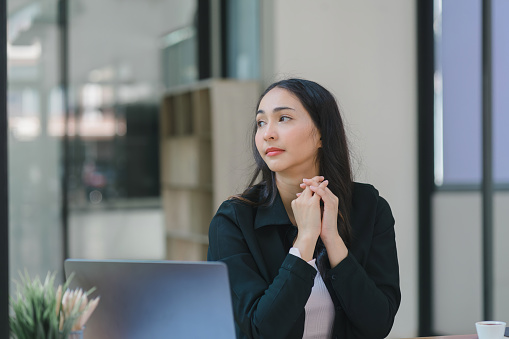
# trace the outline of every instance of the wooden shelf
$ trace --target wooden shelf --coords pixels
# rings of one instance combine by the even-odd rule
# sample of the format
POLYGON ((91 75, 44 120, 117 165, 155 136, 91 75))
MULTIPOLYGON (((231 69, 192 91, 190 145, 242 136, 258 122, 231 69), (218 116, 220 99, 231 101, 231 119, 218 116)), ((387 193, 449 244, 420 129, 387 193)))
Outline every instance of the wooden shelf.
POLYGON ((210 183, 206 185, 195 186, 180 184, 163 184, 161 188, 163 191, 166 190, 183 190, 208 193, 213 193, 212 187, 212 183, 210 183))
POLYGON ((259 85, 252 81, 242 81, 213 79, 175 88, 165 93, 162 99, 160 118, 161 188, 167 238, 167 258, 171 260, 206 260, 208 241, 208 229, 210 221, 220 204, 230 196, 241 192, 247 185, 251 168, 250 136, 253 123, 255 108, 259 93, 259 85))
POLYGON ((207 256, 208 245, 202 244, 196 242, 178 238, 171 237, 167 237, 167 258, 171 260, 175 260, 182 261, 186 260, 197 261, 205 261, 207 256))
POLYGON ((196 234, 184 232, 174 231, 167 231, 166 234, 169 237, 182 240, 186 240, 192 242, 205 245, 208 245, 208 235, 200 234, 196 234))
POLYGON ((163 202, 163 206, 165 217, 165 225, 167 231, 185 232, 192 234, 207 234, 210 221, 213 215, 212 206, 212 193, 206 192, 201 192, 193 190, 165 190, 162 192, 163 202))
POLYGON ((169 137, 161 141, 161 160, 162 164, 161 181, 164 184, 182 186, 198 187, 209 185, 212 181, 212 147, 210 139, 209 140, 194 136, 186 136, 184 137, 169 137))

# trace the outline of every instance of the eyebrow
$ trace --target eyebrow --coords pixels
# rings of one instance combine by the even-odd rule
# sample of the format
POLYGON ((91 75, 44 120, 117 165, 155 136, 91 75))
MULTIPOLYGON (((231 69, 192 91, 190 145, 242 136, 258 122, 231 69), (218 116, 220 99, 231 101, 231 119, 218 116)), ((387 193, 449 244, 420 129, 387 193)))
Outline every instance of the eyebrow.
MULTIPOLYGON (((277 107, 273 109, 273 113, 278 112, 284 110, 291 110, 295 111, 295 109, 290 107, 282 106, 284 107, 277 107)), ((266 112, 262 110, 258 110, 257 113, 258 114, 263 114, 266 112)))

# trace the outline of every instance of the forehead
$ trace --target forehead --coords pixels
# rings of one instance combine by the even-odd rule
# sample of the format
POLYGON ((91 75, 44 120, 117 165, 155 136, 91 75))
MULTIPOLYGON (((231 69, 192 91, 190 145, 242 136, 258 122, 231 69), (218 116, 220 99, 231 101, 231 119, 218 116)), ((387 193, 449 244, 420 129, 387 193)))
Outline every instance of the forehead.
POLYGON ((294 94, 289 91, 285 89, 276 87, 270 90, 261 100, 258 108, 266 112, 272 110, 277 107, 289 107, 300 111, 305 110, 302 104, 298 98, 294 94))

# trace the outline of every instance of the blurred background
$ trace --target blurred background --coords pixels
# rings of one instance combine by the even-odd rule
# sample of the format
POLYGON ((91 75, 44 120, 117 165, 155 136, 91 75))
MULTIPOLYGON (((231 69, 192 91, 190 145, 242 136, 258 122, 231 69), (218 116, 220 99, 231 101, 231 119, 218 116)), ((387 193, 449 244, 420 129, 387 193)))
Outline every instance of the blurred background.
MULTIPOLYGON (((48 270, 62 272, 63 258, 201 260, 206 252, 208 222, 219 202, 240 191, 247 182, 240 173, 249 172, 249 163, 240 156, 249 153, 247 132, 258 95, 271 82, 285 77, 302 77, 316 81, 335 93, 346 121, 357 181, 372 183, 389 202, 395 217, 403 299, 390 338, 437 334, 473 334, 475 321, 484 320, 482 221, 482 0, 387 0, 347 1, 325 0, 127 0, 7 0, 9 229, 9 276, 14 279, 25 267, 31 275, 45 276, 48 270), (231 155, 218 151, 233 146, 231 155), (234 184, 225 186, 232 172, 234 184), (189 206, 202 206, 196 213, 189 206), (220 164, 230 164, 226 173, 220 164)), ((492 26, 493 104, 493 258, 488 264, 493 269, 491 311, 495 319, 509 322, 509 272, 507 268, 509 229, 509 99, 509 0, 493 0, 492 26)))

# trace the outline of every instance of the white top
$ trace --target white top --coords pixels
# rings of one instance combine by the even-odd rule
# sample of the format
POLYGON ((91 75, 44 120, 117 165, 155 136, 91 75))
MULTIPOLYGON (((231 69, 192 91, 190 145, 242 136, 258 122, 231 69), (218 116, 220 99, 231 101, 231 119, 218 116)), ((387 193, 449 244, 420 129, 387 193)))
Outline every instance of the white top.
MULTIPOLYGON (((316 259, 313 259, 307 263, 314 267, 317 271, 315 278, 313 287, 309 298, 305 306, 305 319, 303 339, 320 339, 331 338, 335 313, 334 305, 324 282, 316 266, 316 259)), ((291 254, 301 258, 301 254, 298 248, 292 247, 289 252, 291 254)))

